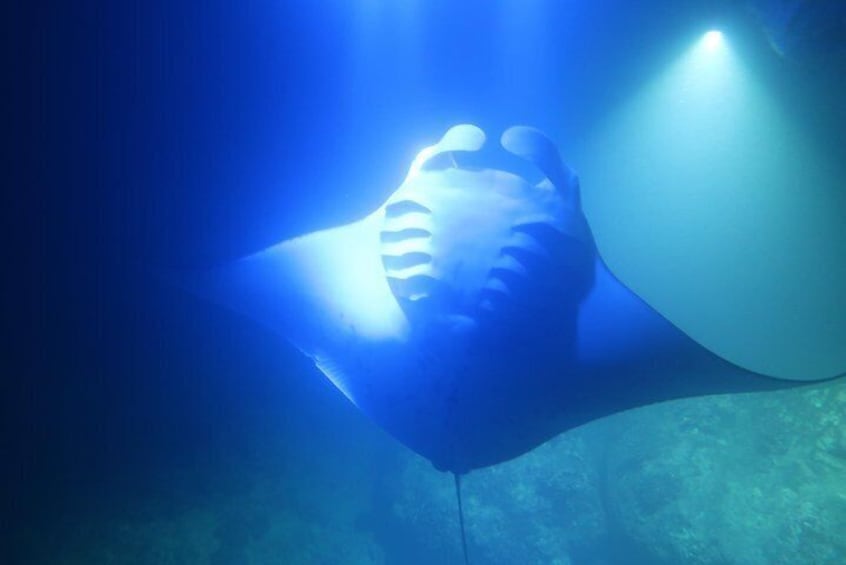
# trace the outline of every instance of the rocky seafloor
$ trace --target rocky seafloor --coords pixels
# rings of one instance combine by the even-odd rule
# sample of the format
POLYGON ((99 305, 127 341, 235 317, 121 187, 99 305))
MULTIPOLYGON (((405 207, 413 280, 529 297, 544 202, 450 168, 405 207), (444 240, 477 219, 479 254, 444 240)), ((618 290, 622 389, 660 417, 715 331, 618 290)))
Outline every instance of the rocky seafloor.
MULTIPOLYGON (((473 564, 681 564, 846 563, 846 382, 783 392, 702 398, 661 404, 621 414, 564 434, 521 458, 465 476, 463 491, 469 550, 473 564)), ((15 557, 25 563, 90 564, 289 564, 405 564, 462 563, 453 479, 399 445, 338 398, 320 400, 313 410, 253 434, 250 444, 143 471, 143 477, 116 477, 71 498, 57 511, 14 534, 15 557), (321 415, 334 410, 332 421, 321 415)))

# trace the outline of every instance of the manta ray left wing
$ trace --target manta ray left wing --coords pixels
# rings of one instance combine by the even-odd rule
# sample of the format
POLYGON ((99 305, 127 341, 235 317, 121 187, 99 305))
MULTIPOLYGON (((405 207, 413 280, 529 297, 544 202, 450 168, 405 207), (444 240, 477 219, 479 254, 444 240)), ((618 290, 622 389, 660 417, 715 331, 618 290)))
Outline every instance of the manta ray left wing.
POLYGON ((455 167, 457 152, 478 152, 486 143, 484 132, 472 125, 450 128, 439 143, 424 150, 413 163, 403 184, 382 206, 358 222, 288 240, 207 274, 194 286, 202 294, 250 316, 284 336, 309 357, 356 406, 400 440, 442 469, 460 473, 518 456, 568 428, 618 411, 671 398, 723 392, 771 389, 794 385, 745 371, 706 350, 648 306, 607 271, 581 209, 578 178, 561 162, 554 144, 536 129, 513 127, 501 136, 502 148, 534 165, 545 177, 538 184, 501 169, 455 167))

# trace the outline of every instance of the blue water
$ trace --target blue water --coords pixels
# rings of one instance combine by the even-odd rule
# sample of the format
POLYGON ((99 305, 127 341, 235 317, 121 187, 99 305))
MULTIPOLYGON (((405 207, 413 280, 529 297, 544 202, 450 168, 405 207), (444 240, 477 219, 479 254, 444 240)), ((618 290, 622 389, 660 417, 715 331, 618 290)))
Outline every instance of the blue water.
MULTIPOLYGON (((11 167, 4 203, 3 366, 0 375, 0 563, 287 564, 422 564, 463 562, 453 481, 362 416, 295 348, 247 320, 159 282, 157 272, 211 267, 294 236, 357 219, 377 207, 401 182, 414 155, 455 123, 474 122, 495 134, 513 123, 528 123, 546 131, 581 175, 585 206, 600 248, 629 284, 719 353, 763 369, 794 376, 846 369, 846 233, 846 162, 842 10, 832 3, 797 2, 801 25, 779 27, 802 52, 775 51, 767 22, 784 20, 784 2, 760 2, 490 1, 283 0, 248 3, 102 2, 34 2, 9 17, 11 167), (736 64, 720 83, 684 82, 688 49, 713 28, 722 30, 736 64)), ((679 401, 626 413, 568 432, 525 456, 464 477, 463 492, 470 561, 475 564, 833 563, 846 561, 846 388, 839 382, 792 391, 679 401)))

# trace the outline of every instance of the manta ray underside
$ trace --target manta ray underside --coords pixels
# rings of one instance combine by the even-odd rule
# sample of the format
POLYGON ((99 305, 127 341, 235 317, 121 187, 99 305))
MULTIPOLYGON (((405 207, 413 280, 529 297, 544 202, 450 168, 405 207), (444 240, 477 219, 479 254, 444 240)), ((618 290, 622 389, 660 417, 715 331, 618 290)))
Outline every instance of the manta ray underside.
POLYGON ((536 169, 539 183, 503 169, 457 165, 485 145, 485 134, 475 126, 460 124, 418 155, 402 185, 376 211, 356 222, 289 240, 205 274, 193 287, 211 299, 250 316, 286 337, 314 363, 358 408, 411 449, 431 460, 437 468, 459 474, 519 456, 569 428, 619 411, 668 399, 716 393, 766 390, 794 386, 798 382, 775 379, 747 371, 707 351, 647 305, 610 273, 599 256, 581 206, 578 179, 562 162, 553 143, 536 129, 511 127, 500 138, 506 155, 536 169))

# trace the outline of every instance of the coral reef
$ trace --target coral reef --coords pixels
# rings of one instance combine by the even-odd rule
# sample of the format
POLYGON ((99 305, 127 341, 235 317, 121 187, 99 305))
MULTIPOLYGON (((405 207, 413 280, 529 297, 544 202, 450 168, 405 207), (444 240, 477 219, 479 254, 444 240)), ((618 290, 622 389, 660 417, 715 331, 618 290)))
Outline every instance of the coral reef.
MULTIPOLYGON (((702 398, 653 406, 626 413, 572 431, 515 460, 464 476, 462 485, 469 549, 474 564, 736 564, 846 562, 846 438, 846 382, 776 393, 702 398)), ((165 466, 146 478, 146 487, 130 479, 86 493, 47 520, 43 529, 18 534, 17 542, 30 548, 24 563, 49 563, 262 565, 267 564, 401 564, 463 563, 453 479, 399 445, 366 420, 332 400, 335 421, 320 424, 324 416, 309 408, 301 423, 288 414, 275 435, 261 436, 242 450, 219 454, 214 465, 165 466), (298 435, 307 429, 310 442, 289 433, 292 425, 298 435)))
POLYGON ((615 423, 618 434, 607 446, 606 480, 609 520, 654 563, 811 563, 846 561, 846 541, 838 534, 846 528, 846 452, 844 445, 846 402, 846 385, 834 384, 799 390, 768 394, 713 397, 666 404, 620 416, 615 423))

